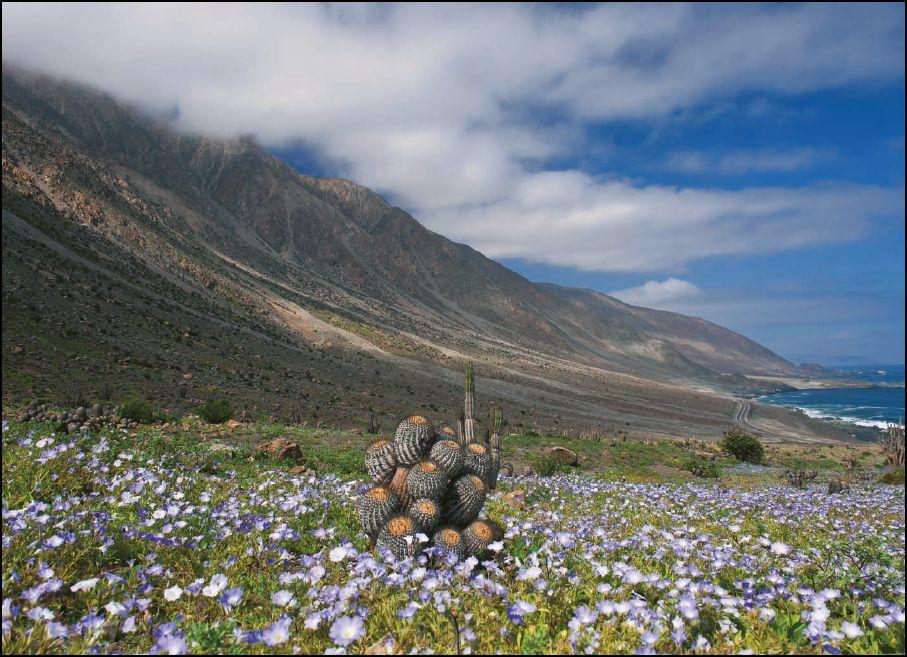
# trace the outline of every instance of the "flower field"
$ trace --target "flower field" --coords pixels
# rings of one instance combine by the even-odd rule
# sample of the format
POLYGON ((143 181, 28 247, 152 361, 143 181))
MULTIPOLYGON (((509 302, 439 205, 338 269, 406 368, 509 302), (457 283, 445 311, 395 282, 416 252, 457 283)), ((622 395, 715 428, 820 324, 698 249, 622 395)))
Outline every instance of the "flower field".
POLYGON ((396 563, 368 551, 367 538, 359 531, 355 505, 365 482, 331 473, 293 477, 283 467, 225 455, 212 467, 201 467, 162 439, 137 442, 120 429, 79 437, 54 434, 25 424, 3 425, 3 652, 244 653, 576 653, 768 653, 904 653, 904 487, 864 483, 836 496, 819 485, 800 490, 772 480, 728 489, 711 483, 623 483, 586 475, 501 478, 501 492, 490 495, 486 513, 507 527, 492 560, 452 563, 429 554, 396 563), (525 491, 526 507, 512 508, 500 495, 516 488, 525 491))

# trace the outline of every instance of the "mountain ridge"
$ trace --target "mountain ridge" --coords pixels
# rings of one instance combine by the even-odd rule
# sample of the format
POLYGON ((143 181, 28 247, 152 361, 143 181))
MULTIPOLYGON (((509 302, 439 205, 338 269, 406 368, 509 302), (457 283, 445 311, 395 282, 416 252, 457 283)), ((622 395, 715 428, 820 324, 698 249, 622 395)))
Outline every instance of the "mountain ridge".
MULTIPOLYGON (((114 268, 148 268, 139 283, 180 290, 212 316, 245 317, 242 322, 303 351, 351 351, 337 358, 354 361, 369 350, 405 370, 415 368, 449 380, 457 362, 473 358, 504 379, 511 377, 523 387, 540 376, 598 394, 602 380, 633 386, 642 380, 655 389, 708 391, 723 408, 731 397, 725 374, 796 373, 795 365, 745 337, 700 318, 631 306, 599 292, 532 282, 466 245, 456 243, 422 226, 410 215, 367 188, 341 178, 318 178, 297 172, 246 137, 231 141, 181 134, 98 91, 5 67, 3 85, 4 296, 14 271, 25 272, 22 222, 43 234, 59 234, 62 241, 114 268), (112 264, 104 252, 117 253, 112 264)), ((606 411, 587 411, 576 422, 587 423, 606 411)), ((20 338, 4 324, 4 346, 20 338)), ((554 409, 565 402, 548 400, 542 406, 554 409)))

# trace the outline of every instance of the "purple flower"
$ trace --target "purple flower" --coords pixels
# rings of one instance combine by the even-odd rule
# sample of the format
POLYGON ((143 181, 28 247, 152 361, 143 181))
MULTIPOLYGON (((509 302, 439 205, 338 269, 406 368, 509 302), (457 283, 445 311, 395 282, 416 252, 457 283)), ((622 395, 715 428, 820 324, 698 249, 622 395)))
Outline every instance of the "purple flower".
POLYGON ((229 588, 223 593, 219 599, 220 604, 226 608, 229 609, 239 604, 243 596, 243 588, 229 588))
POLYGON ((273 646, 285 643, 289 638, 289 627, 291 620, 288 618, 283 618, 274 622, 267 628, 263 631, 261 637, 265 644, 269 646, 273 646))
POLYGON ((337 619, 332 625, 329 632, 330 638, 337 644, 343 646, 348 646, 362 638, 365 633, 364 623, 361 618, 354 616, 344 616, 337 619))

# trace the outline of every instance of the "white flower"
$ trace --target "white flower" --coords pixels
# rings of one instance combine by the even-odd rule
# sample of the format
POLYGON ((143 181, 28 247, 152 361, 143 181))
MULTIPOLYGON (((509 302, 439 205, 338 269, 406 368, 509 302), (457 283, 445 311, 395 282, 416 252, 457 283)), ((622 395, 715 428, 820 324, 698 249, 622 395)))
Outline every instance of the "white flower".
POLYGON ((791 549, 790 546, 780 542, 773 542, 770 547, 771 552, 778 555, 785 555, 789 554, 791 549))
POLYGON ((71 592, 77 592, 85 590, 90 590, 96 585, 99 580, 98 578, 91 578, 89 579, 83 580, 75 584, 71 588, 71 592))
POLYGON ((854 639, 863 636, 864 632, 861 630, 860 626, 855 623, 846 621, 841 624, 841 630, 847 638, 854 639))
POLYGON ((331 550, 328 555, 331 562, 339 562, 350 556, 347 548, 343 546, 337 547, 331 550))
POLYGON ((165 600, 170 601, 175 601, 179 599, 184 591, 177 585, 173 586, 164 590, 164 596, 165 600))

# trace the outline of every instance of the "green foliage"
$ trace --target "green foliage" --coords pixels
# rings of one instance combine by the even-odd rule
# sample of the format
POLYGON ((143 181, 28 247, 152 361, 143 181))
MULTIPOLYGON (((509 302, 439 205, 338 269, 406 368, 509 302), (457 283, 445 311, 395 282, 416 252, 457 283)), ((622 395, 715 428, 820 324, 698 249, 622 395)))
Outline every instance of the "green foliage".
POLYGON ((749 435, 738 429, 726 430, 720 445, 724 451, 740 461, 758 464, 762 462, 764 455, 764 449, 759 439, 754 436, 749 435))
POLYGON ((717 463, 703 459, 690 457, 682 464, 682 469, 692 473, 699 477, 715 479, 721 477, 721 471, 720 467, 717 463))
POLYGON ((222 398, 209 400, 202 405, 198 410, 198 414, 207 422, 211 424, 217 424, 224 423, 232 417, 233 413, 232 407, 228 400, 222 398))
POLYGON ((155 413, 151 404, 147 400, 137 397, 131 397, 122 403, 119 407, 117 412, 120 417, 136 422, 144 424, 152 423, 155 419, 155 413))
POLYGON ((894 468, 890 469, 884 473, 882 475, 879 479, 879 483, 895 485, 905 485, 905 468, 901 467, 899 468, 894 468))
POLYGON ((542 476, 551 476, 563 470, 559 461, 553 456, 546 454, 529 454, 528 459, 535 474, 542 476))

